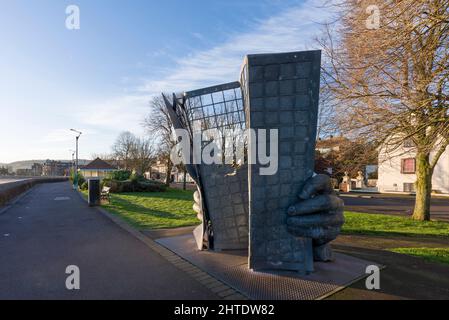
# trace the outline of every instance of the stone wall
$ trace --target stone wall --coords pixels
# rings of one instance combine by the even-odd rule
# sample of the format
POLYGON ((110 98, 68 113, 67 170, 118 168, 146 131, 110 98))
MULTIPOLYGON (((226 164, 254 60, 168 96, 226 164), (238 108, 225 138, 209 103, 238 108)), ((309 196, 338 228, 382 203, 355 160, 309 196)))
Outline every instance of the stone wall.
POLYGON ((31 188, 37 184, 41 183, 58 182, 67 181, 69 178, 33 178, 27 180, 11 182, 10 183, 0 184, 0 207, 4 206, 10 201, 31 188))

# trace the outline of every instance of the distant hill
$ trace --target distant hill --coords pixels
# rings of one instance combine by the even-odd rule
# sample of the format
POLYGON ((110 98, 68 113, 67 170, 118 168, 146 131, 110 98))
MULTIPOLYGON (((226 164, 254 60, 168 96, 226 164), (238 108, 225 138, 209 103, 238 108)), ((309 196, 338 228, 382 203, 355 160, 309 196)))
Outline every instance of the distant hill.
MULTIPOLYGON (((0 163, 0 167, 11 167, 14 172, 18 169, 31 169, 31 168, 34 163, 38 163, 42 164, 46 162, 48 160, 25 160, 21 161, 18 161, 10 163, 4 164, 6 163, 0 163)), ((92 160, 79 159, 79 165, 85 165, 91 161, 92 160)), ((57 160, 55 161, 71 162, 71 160, 57 160)))

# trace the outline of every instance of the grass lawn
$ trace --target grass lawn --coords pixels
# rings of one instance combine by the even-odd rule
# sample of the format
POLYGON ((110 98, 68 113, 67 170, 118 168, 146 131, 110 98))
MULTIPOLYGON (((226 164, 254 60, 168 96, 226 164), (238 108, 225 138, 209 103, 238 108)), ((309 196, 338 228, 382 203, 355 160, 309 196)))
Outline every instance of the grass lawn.
MULTIPOLYGON (((169 189, 167 192, 151 193, 133 193, 111 194, 111 203, 102 205, 108 211, 119 216, 135 227, 143 229, 146 228, 150 229, 171 228, 200 224, 192 208, 193 202, 193 191, 189 190, 169 189)), ((392 216, 379 214, 373 214, 349 212, 345 212, 346 221, 342 231, 343 234, 359 234, 379 236, 418 236, 449 237, 449 223, 432 221, 428 222, 423 222, 415 221, 407 217, 392 216)), ((83 191, 85 196, 87 191, 83 191)))
MULTIPOLYGON (((119 216, 133 226, 140 229, 149 229, 172 228, 195 225, 199 224, 200 222, 192 208, 193 202, 193 191, 187 190, 169 189, 165 192, 134 193, 111 194, 111 204, 105 203, 101 206, 108 211, 119 216)), ((85 190, 82 194, 88 194, 85 190)))
POLYGON ((424 236, 449 237, 449 223, 432 221, 426 222, 415 221, 408 217, 392 216, 380 214, 373 214, 349 212, 345 212, 345 217, 346 221, 343 227, 342 233, 347 234, 359 234, 385 236, 424 236))
POLYGON ((438 262, 442 263, 449 264, 449 248, 396 248, 394 249, 390 249, 389 251, 418 257, 430 262, 438 262))

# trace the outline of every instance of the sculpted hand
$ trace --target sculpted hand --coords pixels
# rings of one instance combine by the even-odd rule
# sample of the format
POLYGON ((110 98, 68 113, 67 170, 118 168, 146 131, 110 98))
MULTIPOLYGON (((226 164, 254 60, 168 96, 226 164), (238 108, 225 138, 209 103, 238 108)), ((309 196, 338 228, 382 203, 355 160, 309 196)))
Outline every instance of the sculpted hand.
POLYGON ((203 213, 202 202, 200 197, 200 193, 197 191, 195 191, 193 196, 194 200, 193 209, 197 214, 197 218, 201 221, 203 221, 203 213))
POLYGON ((335 239, 339 234, 344 223, 343 208, 343 202, 335 193, 332 187, 330 179, 327 175, 317 175, 307 180, 299 196, 300 201, 289 208, 288 213, 289 217, 287 221, 288 230, 292 234, 299 237, 311 238, 313 242, 315 260, 322 261, 329 261, 333 259, 332 251, 328 243, 335 239))

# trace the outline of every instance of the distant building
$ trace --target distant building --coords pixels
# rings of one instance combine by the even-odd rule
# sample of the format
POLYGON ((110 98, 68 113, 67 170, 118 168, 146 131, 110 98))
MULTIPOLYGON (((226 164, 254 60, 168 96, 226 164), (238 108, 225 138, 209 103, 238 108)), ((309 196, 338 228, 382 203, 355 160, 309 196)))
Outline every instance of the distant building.
POLYGON ((99 178, 104 178, 110 174, 112 172, 117 170, 118 169, 114 166, 103 160, 99 158, 96 158, 96 159, 86 165, 81 167, 80 169, 80 173, 86 178, 98 177, 99 178))
MULTIPOLYGON (((163 181, 165 182, 167 169, 166 161, 158 160, 151 166, 151 170, 145 173, 145 177, 148 179, 163 181)), ((184 173, 178 169, 174 166, 172 169, 170 176, 170 181, 176 183, 182 183, 184 180, 184 173)), ((187 172, 186 177, 186 183, 194 183, 194 181, 187 172)))
POLYGON ((8 167, 2 166, 0 166, 0 175, 7 175, 9 174, 9 170, 8 167))
POLYGON ((349 141, 347 138, 341 137, 335 137, 331 136, 325 139, 319 138, 316 143, 315 152, 316 150, 315 159, 315 172, 321 174, 327 174, 331 176, 335 175, 335 171, 332 154, 338 154, 341 150, 343 145, 349 141))
POLYGON ((52 160, 47 160, 42 166, 42 175, 45 176, 67 176, 70 174, 71 162, 56 161, 52 160))
POLYGON ((32 169, 26 168, 21 168, 16 170, 16 175, 19 176, 30 176, 34 175, 32 173, 32 169))
POLYGON ((336 137, 330 136, 329 138, 323 139, 320 138, 316 143, 316 148, 314 149, 320 153, 320 154, 325 155, 329 154, 331 152, 339 152, 342 145, 348 142, 349 141, 347 138, 343 137, 336 137))
POLYGON ((43 172, 43 165, 39 163, 34 163, 32 166, 31 171, 31 175, 34 176, 42 176, 43 172))
MULTIPOLYGON (((383 146, 379 150, 378 186, 379 192, 402 192, 415 193, 416 171, 416 150, 411 140, 405 140, 401 146, 393 151, 387 152, 383 146)), ((448 147, 439 160, 435 167, 432 179, 432 190, 438 193, 449 193, 449 149, 448 147)), ((429 156, 432 159, 434 152, 429 156)))

